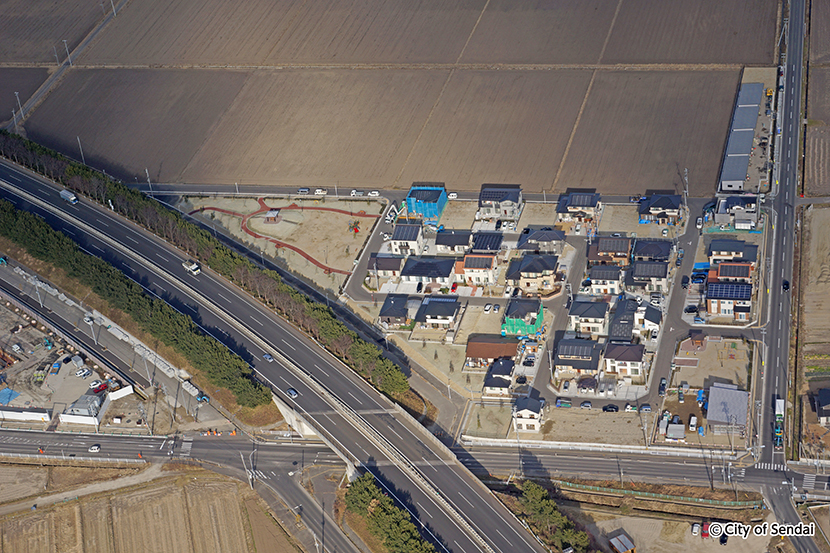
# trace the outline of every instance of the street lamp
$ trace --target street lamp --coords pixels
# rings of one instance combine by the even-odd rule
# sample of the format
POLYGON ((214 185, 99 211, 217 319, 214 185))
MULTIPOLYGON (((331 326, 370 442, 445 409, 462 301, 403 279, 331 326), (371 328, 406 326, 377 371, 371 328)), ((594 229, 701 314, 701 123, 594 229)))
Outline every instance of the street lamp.
POLYGON ((73 65, 72 62, 70 54, 68 49, 67 40, 64 39, 63 42, 64 43, 68 59, 71 67, 73 65))
POLYGON ((20 93, 16 92, 14 93, 16 97, 19 110, 22 118, 24 115, 24 114, 19 97, 19 94, 20 93))

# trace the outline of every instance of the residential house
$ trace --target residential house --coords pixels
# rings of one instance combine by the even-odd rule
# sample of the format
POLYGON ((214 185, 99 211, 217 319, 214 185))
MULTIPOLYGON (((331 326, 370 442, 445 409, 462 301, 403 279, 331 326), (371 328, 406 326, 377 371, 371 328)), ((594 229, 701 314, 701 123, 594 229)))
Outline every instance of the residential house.
POLYGON ((721 262, 710 273, 710 281, 715 281, 721 283, 725 283, 734 282, 752 284, 752 265, 748 263, 725 262, 721 262))
POLYGON ((622 270, 619 266, 611 265, 595 265, 589 269, 588 274, 590 282, 591 296, 603 296, 610 295, 615 296, 619 294, 622 286, 622 270))
POLYGON ((401 269, 403 264, 404 258, 400 256, 391 256, 379 255, 373 252, 370 256, 368 268, 371 275, 382 278, 389 277, 396 277, 400 275, 401 269))
POLYGON ((672 224, 673 225, 677 223, 681 217, 681 210, 682 200, 680 195, 675 195, 653 194, 645 200, 641 201, 638 209, 639 215, 640 223, 654 223, 662 225, 672 224))
POLYGON ((483 396, 505 396, 510 395, 510 391, 514 366, 514 361, 510 359, 498 359, 490 367, 484 380, 483 391, 483 396))
POLYGON ((574 301, 571 306, 568 313, 569 319, 569 329, 587 336, 597 335, 601 336, 607 334, 607 327, 609 308, 609 304, 605 302, 574 301))
POLYGON ((406 204, 407 210, 410 216, 415 215, 419 216, 426 223, 430 223, 437 224, 446 206, 448 199, 444 183, 419 182, 415 182, 411 187, 406 198, 406 204))
POLYGON ((709 248, 709 261, 712 266, 724 261, 731 262, 733 261, 750 263, 754 267, 757 261, 757 255, 758 245, 748 244, 744 241, 731 239, 716 239, 711 242, 709 248))
POLYGON ((516 249, 537 253, 541 253, 561 255, 566 237, 564 232, 548 227, 536 228, 528 227, 523 229, 518 239, 516 249))
POLYGON ((599 370, 602 352, 602 346, 593 340, 569 339, 562 339, 557 343, 554 364, 555 370, 554 375, 555 379, 570 378, 576 375, 597 375, 599 370))
POLYGON ((626 534, 624 530, 620 529, 609 536, 609 542, 614 552, 615 553, 636 553, 636 548, 632 540, 628 534, 626 534))
POLYGON ((659 333, 662 320, 662 315, 661 311, 649 303, 644 302, 639 305, 635 314, 635 329, 642 337, 655 339, 659 333))
POLYGON ((630 238, 620 237, 601 237, 589 246, 587 255, 589 266, 600 264, 604 265, 611 264, 627 267, 629 264, 631 253, 632 242, 630 238))
POLYGON ((460 304, 457 296, 429 296, 424 298, 419 309, 415 317, 415 321, 423 328, 437 328, 450 329, 455 325, 460 308, 460 304))
POLYGON ((824 388, 818 390, 818 393, 815 399, 816 412, 819 419, 820 425, 826 427, 830 426, 830 389, 824 388))
POLYGON ((715 383, 710 386, 708 397, 707 425, 710 431, 716 434, 732 434, 736 436, 745 435, 748 420, 747 416, 749 411, 749 393, 738 389, 735 384, 715 383))
POLYGON ((491 285, 496 284, 496 259, 495 255, 489 254, 466 254, 462 260, 457 262, 456 267, 456 273, 461 277, 458 279, 470 285, 480 286, 491 285))
POLYGON ((545 295, 553 291, 557 280, 558 257, 553 255, 527 254, 521 257, 512 259, 505 275, 506 284, 519 288, 528 293, 537 293, 545 295))
POLYGON ((503 335, 533 336, 543 331, 544 325, 544 309, 540 299, 532 299, 519 298, 510 300, 505 310, 501 330, 503 335))
POLYGON ((751 230, 755 228, 757 224, 759 214, 757 197, 753 195, 747 195, 745 196, 729 196, 718 199, 714 210, 714 222, 718 225, 725 225, 732 224, 736 230, 751 230))
POLYGON ((611 343, 606 346, 603 356, 605 364, 605 374, 611 376, 626 378, 631 378, 637 380, 645 380, 646 374, 643 361, 645 347, 640 344, 636 345, 632 344, 617 344, 611 343))
POLYGON ((434 283, 441 287, 449 287, 454 279, 455 259, 451 258, 429 257, 423 257, 410 257, 406 259, 403 269, 401 271, 401 280, 404 282, 421 282, 427 285, 434 283))
POLYGON ((517 354, 519 341, 515 339, 498 335, 491 335, 479 334, 477 335, 469 335, 467 343, 466 350, 465 371, 478 372, 477 369, 482 369, 486 370, 492 363, 498 359, 514 359, 517 354))
POLYGON ((633 261, 658 261, 667 262, 670 258, 672 250, 672 242, 667 240, 653 239, 637 239, 633 247, 632 256, 633 261))
POLYGON ((518 432, 539 432, 543 423, 543 403, 541 400, 525 397, 517 400, 513 411, 514 427, 518 432))
POLYGON ((464 230, 445 230, 437 233, 435 239, 436 249, 438 253, 445 254, 464 254, 470 249, 472 242, 472 232, 464 230))
POLYGON ((561 196, 557 205, 557 222, 583 222, 592 221, 596 219, 601 208, 600 194, 587 192, 575 192, 561 196))
POLYGON ((483 253, 497 253, 501 248, 504 237, 501 232, 481 231, 473 234, 472 239, 472 251, 483 253))
POLYGON ((622 299, 616 303, 615 310, 611 318, 608 329, 608 341, 616 343, 631 343, 634 336, 634 329, 636 322, 636 316, 639 306, 637 301, 633 299, 622 299))
POLYGON ((399 224, 395 226, 390 243, 390 247, 393 254, 405 256, 418 255, 423 251, 424 243, 423 226, 418 224, 399 224))
POLYGON ((729 316, 733 317, 735 321, 748 321, 751 310, 752 285, 743 283, 709 283, 707 286, 707 309, 710 314, 716 316, 729 316))
POLYGON ((389 294, 386 297, 379 313, 378 320, 380 325, 386 329, 396 329, 409 324, 411 317, 407 304, 409 300, 408 295, 396 294, 389 294))
POLYGON ((483 184, 480 190, 478 208, 476 215, 476 220, 497 220, 518 221, 522 212, 523 204, 521 185, 483 184))
POLYGON ((668 262, 650 261, 635 261, 631 269, 626 272, 626 286, 629 288, 641 288, 648 292, 666 292, 669 288, 668 282, 669 266, 668 262))
POLYGON ((97 417, 101 408, 102 398, 97 395, 86 394, 81 396, 66 409, 63 413, 70 415, 75 415, 93 417, 97 417))

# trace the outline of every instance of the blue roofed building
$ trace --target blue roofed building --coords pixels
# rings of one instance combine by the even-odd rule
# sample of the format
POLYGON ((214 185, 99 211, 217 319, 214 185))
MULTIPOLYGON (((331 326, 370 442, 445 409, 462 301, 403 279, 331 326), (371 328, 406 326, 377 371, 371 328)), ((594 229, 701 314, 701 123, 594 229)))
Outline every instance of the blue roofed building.
POLYGON ((447 193, 444 183, 432 182, 415 182, 411 187, 406 198, 406 204, 408 212, 410 216, 415 215, 423 219, 424 223, 430 223, 437 224, 439 221, 448 201, 447 193))

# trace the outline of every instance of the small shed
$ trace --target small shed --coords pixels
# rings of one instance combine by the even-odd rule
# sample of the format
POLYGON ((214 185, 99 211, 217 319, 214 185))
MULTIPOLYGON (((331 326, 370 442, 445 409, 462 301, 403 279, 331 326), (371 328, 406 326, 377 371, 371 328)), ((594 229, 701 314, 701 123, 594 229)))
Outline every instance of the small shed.
POLYGON ((265 217, 265 223, 271 224, 278 223, 280 219, 280 209, 273 209, 266 212, 265 217))
POLYGON ((609 540, 612 550, 618 553, 636 553, 636 548, 631 538, 623 530, 619 530, 619 533, 610 537, 609 540))

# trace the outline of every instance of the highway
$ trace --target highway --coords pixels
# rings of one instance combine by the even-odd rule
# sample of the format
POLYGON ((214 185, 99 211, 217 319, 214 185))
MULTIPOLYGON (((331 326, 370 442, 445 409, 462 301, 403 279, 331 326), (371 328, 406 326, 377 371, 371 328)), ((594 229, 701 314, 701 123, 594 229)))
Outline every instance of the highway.
POLYGON ((244 357, 284 400, 319 425, 319 430, 356 464, 368 467, 400 502, 407 507, 443 551, 474 551, 483 549, 465 523, 483 537, 493 551, 512 551, 517 543, 526 551, 541 550, 536 542, 482 484, 459 465, 452 454, 433 444, 423 428, 410 418, 399 414, 392 404, 294 328, 208 270, 195 277, 181 267, 182 255, 159 239, 84 199, 72 206, 59 199, 57 190, 25 172, 6 165, 0 167, 0 178, 13 186, 2 186, 2 196, 21 208, 38 214, 71 237, 86 250, 109 261, 151 292, 193 317, 202 328, 244 357), (317 384, 302 378, 279 361, 280 354, 308 373, 317 384), (390 447, 411 463, 410 471, 400 465, 401 457, 389 456, 390 447), (440 491, 439 498, 418 486, 417 479, 440 491), (294 401, 283 393, 289 387, 295 388, 300 396, 294 401), (447 504, 463 516, 462 522, 445 512, 447 504), (263 360, 262 355, 268 351, 278 358, 273 364, 263 360), (211 298, 221 309, 209 310, 206 298, 211 298), (51 209, 62 211, 62 218, 56 218, 51 209), (101 232, 95 235, 84 223, 101 232), (320 388, 327 388, 328 394, 319 395, 320 388))

